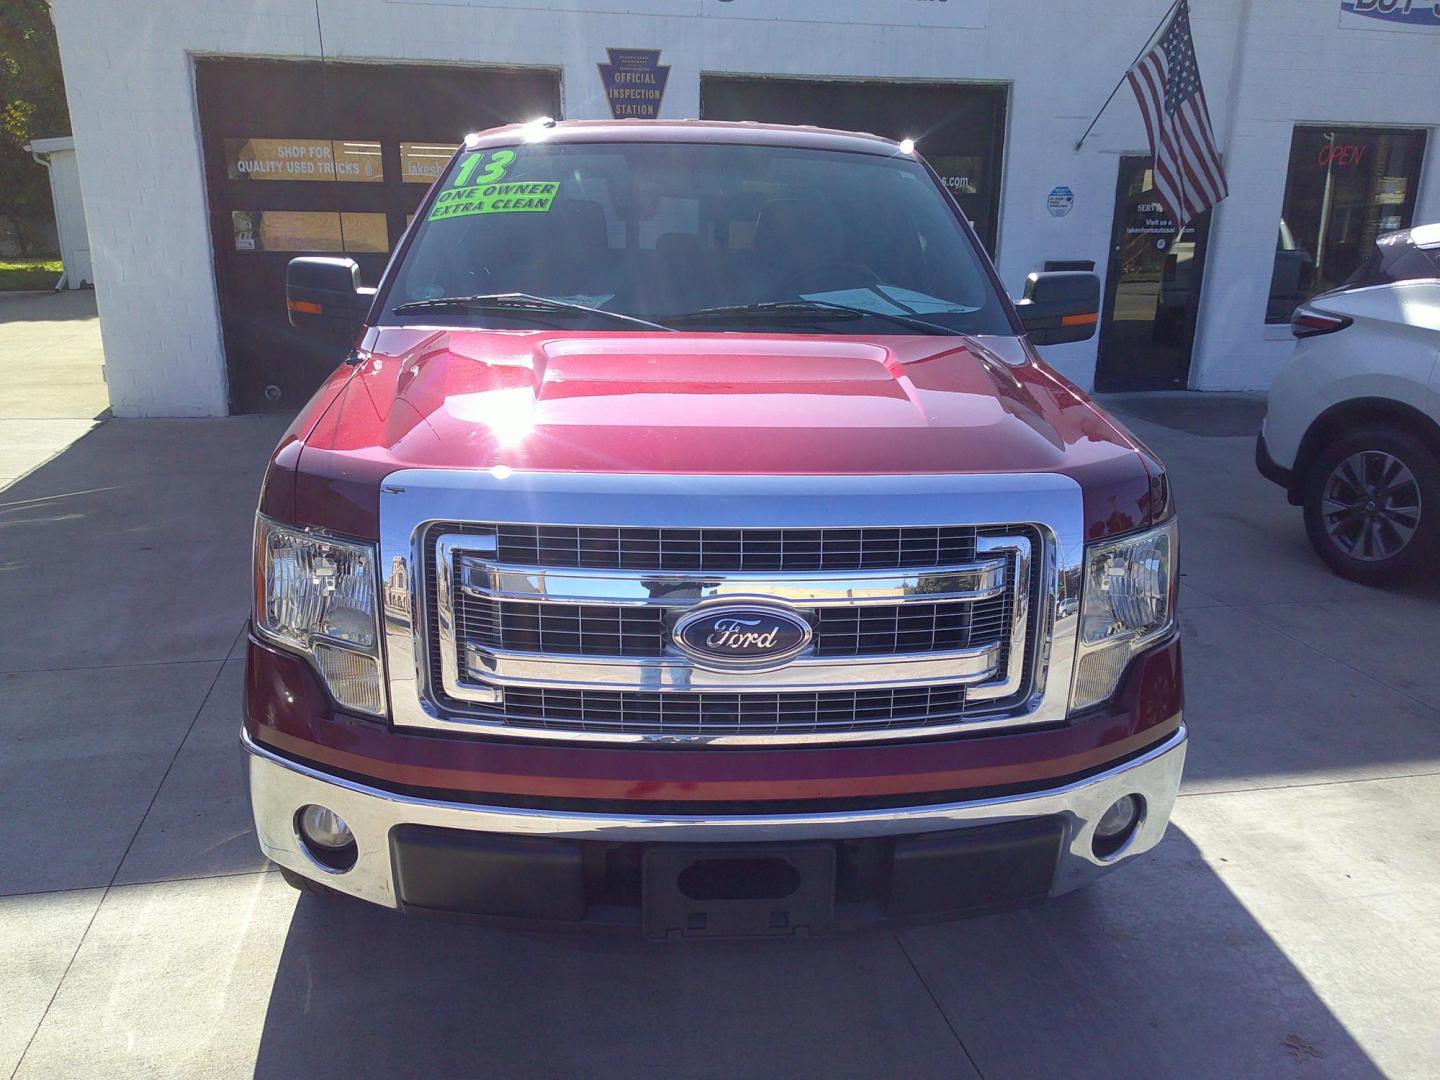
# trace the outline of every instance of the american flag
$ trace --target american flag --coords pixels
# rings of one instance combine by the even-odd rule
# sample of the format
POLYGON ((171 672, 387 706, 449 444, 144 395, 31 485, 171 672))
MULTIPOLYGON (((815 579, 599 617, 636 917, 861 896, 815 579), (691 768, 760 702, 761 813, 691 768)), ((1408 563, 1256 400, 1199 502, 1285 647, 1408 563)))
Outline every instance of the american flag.
POLYGON ((1179 228, 1228 195, 1228 187, 1214 138, 1191 35, 1188 0, 1180 0, 1157 42, 1126 73, 1136 97, 1145 123, 1153 158, 1154 191, 1179 228))

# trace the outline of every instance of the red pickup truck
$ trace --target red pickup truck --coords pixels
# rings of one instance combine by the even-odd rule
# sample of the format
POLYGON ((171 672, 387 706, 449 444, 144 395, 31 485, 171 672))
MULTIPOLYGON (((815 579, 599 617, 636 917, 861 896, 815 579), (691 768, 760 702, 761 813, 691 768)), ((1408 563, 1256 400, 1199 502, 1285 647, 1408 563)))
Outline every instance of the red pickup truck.
POLYGON ((1162 465, 1146 448, 1037 357, 1033 346, 1090 337, 1097 317, 1099 280, 1083 272, 1035 273, 1013 306, 960 209, 912 145, 866 135, 748 124, 542 121, 471 135, 427 196, 377 287, 364 288, 350 259, 296 258, 286 280, 291 322, 352 351, 291 425, 268 466, 257 519, 243 738, 258 842, 293 885, 411 911, 517 923, 630 925, 653 938, 814 933, 875 920, 990 911, 1064 893, 1157 844, 1166 829, 1184 762, 1174 506, 1162 465))

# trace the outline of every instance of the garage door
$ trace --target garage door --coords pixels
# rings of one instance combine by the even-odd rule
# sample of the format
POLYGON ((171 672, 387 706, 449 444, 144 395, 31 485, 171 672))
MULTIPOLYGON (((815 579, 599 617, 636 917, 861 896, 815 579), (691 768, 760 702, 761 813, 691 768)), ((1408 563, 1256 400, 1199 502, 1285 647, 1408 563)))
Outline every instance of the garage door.
POLYGON ((872 133, 894 139, 913 138, 975 227, 987 251, 994 255, 1007 91, 1004 86, 948 83, 899 83, 720 76, 704 76, 701 87, 701 110, 703 119, 802 124, 872 133))
POLYGON ((555 72, 396 65, 198 59, 197 82, 217 284, 233 412, 292 411, 300 406, 341 359, 334 349, 301 338, 288 326, 284 301, 285 268, 290 259, 300 254, 346 254, 358 260, 365 284, 374 285, 426 189, 466 132, 560 112, 559 75, 555 72))

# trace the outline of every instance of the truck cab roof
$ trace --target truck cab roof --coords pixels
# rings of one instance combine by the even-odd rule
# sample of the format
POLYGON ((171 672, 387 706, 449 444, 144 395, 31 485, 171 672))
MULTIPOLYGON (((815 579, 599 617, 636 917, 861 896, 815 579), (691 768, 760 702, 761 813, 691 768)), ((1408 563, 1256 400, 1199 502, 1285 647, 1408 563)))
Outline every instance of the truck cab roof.
POLYGON ((600 142, 701 143, 786 147, 891 156, 902 152, 898 142, 876 135, 815 127, 748 122, 693 120, 556 120, 540 118, 531 122, 510 124, 467 135, 464 148, 474 150, 513 145, 517 142, 586 143, 600 142))

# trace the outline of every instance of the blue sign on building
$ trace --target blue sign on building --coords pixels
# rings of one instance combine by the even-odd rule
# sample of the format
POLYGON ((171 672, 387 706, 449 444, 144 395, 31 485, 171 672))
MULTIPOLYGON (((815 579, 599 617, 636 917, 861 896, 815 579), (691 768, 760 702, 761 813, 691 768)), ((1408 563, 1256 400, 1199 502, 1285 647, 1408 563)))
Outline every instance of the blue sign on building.
POLYGON ((1440 32, 1440 4, 1432 0, 1341 0, 1340 27, 1352 29, 1440 32))
POLYGON ((658 115, 671 66, 659 64, 660 50, 621 48, 607 48, 609 62, 597 64, 613 118, 656 119, 658 115))
POLYGON ((1062 217, 1069 214, 1074 204, 1074 195, 1072 189, 1067 186, 1057 186, 1048 194, 1046 202, 1049 213, 1055 217, 1062 217))

